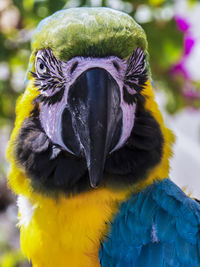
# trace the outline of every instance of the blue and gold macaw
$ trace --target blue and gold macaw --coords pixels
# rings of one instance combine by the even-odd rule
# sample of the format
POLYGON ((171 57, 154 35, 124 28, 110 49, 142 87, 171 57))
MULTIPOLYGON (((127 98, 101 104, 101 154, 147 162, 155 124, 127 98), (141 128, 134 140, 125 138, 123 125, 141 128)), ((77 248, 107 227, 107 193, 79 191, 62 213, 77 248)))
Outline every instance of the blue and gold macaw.
POLYGON ((174 139, 172 132, 165 127, 162 117, 154 98, 148 61, 146 36, 142 28, 128 15, 108 8, 75 8, 62 10, 43 20, 39 25, 33 37, 27 87, 24 93, 17 102, 15 127, 8 147, 8 158, 11 164, 11 171, 9 175, 9 185, 18 196, 19 218, 22 251, 35 267, 93 267, 98 266, 111 267, 200 267, 200 206, 198 202, 188 197, 168 178, 169 166, 169 159, 172 153, 171 146, 174 139))

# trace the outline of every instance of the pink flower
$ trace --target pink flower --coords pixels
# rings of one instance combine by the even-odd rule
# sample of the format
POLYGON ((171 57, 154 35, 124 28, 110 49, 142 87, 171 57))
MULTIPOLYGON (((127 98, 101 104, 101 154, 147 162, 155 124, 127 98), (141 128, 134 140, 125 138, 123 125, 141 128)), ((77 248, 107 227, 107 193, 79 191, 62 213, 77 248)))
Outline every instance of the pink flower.
POLYGON ((195 43, 195 41, 192 37, 188 36, 187 35, 184 41, 184 54, 185 56, 190 54, 191 51, 195 43))
POLYGON ((174 16, 176 17, 174 18, 180 31, 184 32, 188 31, 188 30, 190 26, 189 24, 185 19, 178 16, 174 16))

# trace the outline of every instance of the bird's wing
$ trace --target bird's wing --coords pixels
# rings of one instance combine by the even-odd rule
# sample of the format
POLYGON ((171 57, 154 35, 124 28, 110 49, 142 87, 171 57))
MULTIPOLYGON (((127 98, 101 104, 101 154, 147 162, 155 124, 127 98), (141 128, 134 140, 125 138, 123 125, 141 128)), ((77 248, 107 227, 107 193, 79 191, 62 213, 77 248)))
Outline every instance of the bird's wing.
POLYGON ((181 189, 168 179, 164 179, 163 181, 155 183, 141 192, 133 195, 127 202, 123 203, 119 212, 110 226, 110 231, 107 237, 102 243, 99 255, 101 266, 106 267, 170 267, 200 267, 200 204, 196 201, 188 197, 181 189))

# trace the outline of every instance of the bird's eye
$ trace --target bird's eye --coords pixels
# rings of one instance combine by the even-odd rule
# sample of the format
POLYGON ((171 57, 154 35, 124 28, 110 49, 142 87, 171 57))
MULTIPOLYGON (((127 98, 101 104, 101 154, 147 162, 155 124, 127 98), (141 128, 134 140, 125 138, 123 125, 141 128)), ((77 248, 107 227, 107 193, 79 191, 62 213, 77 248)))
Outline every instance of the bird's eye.
POLYGON ((47 69, 46 65, 42 59, 40 58, 38 58, 36 64, 36 70, 39 75, 41 75, 47 73, 47 69))

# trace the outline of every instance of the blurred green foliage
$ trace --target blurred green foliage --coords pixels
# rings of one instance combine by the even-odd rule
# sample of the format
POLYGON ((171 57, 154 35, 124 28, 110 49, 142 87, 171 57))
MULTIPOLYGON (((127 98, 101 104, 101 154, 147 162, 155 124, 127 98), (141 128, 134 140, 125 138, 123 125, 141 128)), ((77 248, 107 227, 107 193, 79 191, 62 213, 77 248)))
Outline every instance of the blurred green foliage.
POLYGON ((1 267, 15 267, 19 266, 24 263, 26 262, 26 260, 23 255, 21 251, 20 250, 14 251, 16 250, 12 250, 4 254, 3 255, 0 261, 1 267))

